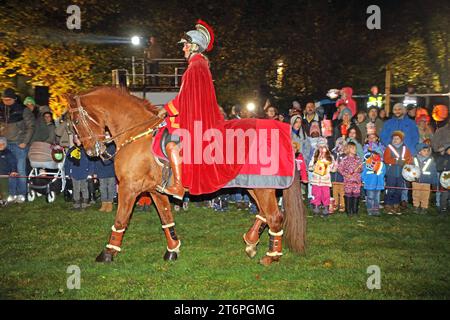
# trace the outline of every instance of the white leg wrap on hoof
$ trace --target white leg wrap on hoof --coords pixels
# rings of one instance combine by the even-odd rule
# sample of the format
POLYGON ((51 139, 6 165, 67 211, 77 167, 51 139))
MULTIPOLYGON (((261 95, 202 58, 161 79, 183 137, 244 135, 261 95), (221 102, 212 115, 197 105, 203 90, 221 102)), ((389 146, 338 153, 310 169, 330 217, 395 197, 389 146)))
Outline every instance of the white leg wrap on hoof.
POLYGON ((260 243, 258 242, 261 240, 257 239, 259 240, 255 243, 251 243, 247 241, 246 237, 246 233, 243 234, 243 239, 246 244, 246 245, 250 246, 254 246, 253 245, 255 246, 260 243))
POLYGON ((269 229, 269 234, 273 236, 282 236, 283 234, 283 230, 279 231, 281 232, 276 233, 272 231, 269 229))
POLYGON ((120 233, 123 233, 125 230, 125 228, 120 230, 116 230, 115 226, 113 225, 111 229, 112 229, 112 231, 120 233))
POLYGON ((267 222, 266 218, 263 217, 259 215, 257 215, 254 217, 264 222, 264 223, 268 223, 267 222))
POLYGON ((175 223, 174 222, 169 224, 163 225, 162 226, 163 229, 168 228, 175 226, 175 223))
POLYGON ((108 245, 107 243, 106 248, 115 250, 119 252, 121 251, 121 248, 120 247, 109 244, 108 245))
POLYGON ((266 255, 272 257, 278 256, 282 256, 284 254, 281 252, 267 252, 266 255))
POLYGON ((181 242, 182 241, 178 240, 179 242, 177 246, 178 247, 176 247, 172 249, 171 250, 168 246, 167 249, 167 251, 170 252, 176 252, 178 255, 181 244, 181 242))
POLYGON ((256 245, 247 245, 247 247, 245 249, 246 252, 249 257, 252 258, 256 255, 257 251, 257 249, 256 245))

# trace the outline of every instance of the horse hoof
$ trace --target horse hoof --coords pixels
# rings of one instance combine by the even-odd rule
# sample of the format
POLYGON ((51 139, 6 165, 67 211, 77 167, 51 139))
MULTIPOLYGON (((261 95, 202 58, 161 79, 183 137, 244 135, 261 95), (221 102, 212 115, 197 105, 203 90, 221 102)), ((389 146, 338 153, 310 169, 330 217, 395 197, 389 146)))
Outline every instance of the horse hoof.
POLYGON ((257 252, 257 249, 255 245, 247 245, 245 249, 245 251, 248 257, 250 258, 254 258, 257 252))
POLYGON ((100 262, 109 263, 113 261, 113 254, 105 250, 103 250, 96 258, 96 262, 100 262))
POLYGON ((272 264, 274 262, 278 262, 279 260, 279 256, 274 257, 265 255, 264 257, 260 259, 259 263, 265 266, 268 266, 272 264))
POLYGON ((167 261, 173 261, 177 260, 177 258, 178 254, 175 252, 166 251, 166 253, 164 255, 164 260, 167 261))

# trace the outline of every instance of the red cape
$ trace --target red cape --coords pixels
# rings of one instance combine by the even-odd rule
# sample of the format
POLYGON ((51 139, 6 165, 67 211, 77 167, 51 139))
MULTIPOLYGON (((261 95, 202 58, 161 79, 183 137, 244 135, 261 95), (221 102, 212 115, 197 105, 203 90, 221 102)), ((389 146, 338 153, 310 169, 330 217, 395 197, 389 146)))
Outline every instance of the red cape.
MULTIPOLYGON (((242 169, 247 174, 257 175, 260 171, 259 165, 249 166, 248 161, 250 144, 247 140, 244 146, 240 146, 246 160, 244 163, 237 161, 230 163, 223 161, 219 163, 205 163, 204 150, 211 150, 211 145, 216 139, 214 138, 210 141, 205 141, 204 134, 209 128, 214 130, 225 138, 227 129, 255 129, 263 127, 268 130, 275 128, 282 132, 283 140, 288 136, 287 143, 283 143, 283 154, 291 153, 290 131, 289 126, 284 124, 258 120, 245 120, 239 123, 235 121, 225 121, 217 103, 216 96, 208 61, 202 54, 196 54, 189 61, 189 65, 183 76, 181 89, 178 95, 171 103, 173 114, 178 117, 180 128, 190 133, 190 141, 185 140, 182 135, 181 153, 183 157, 182 170, 182 183, 184 187, 189 189, 189 193, 195 195, 213 192, 225 186, 239 174, 242 169)), ((280 169, 281 175, 292 175, 291 165, 280 169)), ((236 143, 233 148, 234 155, 238 154, 237 149, 238 147, 236 143)), ((267 141, 257 140, 261 143, 267 143, 267 141)), ((223 139, 222 143, 225 144, 227 139, 223 139)), ((211 152, 215 156, 216 151, 211 152)), ((219 149, 226 154, 225 150, 219 149)))

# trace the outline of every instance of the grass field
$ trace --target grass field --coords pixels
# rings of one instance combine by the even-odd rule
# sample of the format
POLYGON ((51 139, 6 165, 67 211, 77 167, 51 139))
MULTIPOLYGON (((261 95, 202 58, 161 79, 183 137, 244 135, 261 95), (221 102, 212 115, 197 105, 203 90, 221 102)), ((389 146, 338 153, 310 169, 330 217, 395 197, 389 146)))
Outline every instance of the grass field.
POLYGON ((165 241, 155 209, 145 212, 136 210, 124 239, 123 251, 111 265, 99 264, 93 261, 108 239, 114 215, 96 212, 98 206, 84 211, 69 211, 69 204, 60 199, 50 205, 40 198, 34 202, 0 209, 0 231, 2 243, 0 250, 0 298, 5 299, 434 299, 450 299, 450 219, 433 213, 423 216, 410 213, 400 216, 368 217, 364 214, 351 219, 341 214, 332 216, 327 219, 308 217, 308 250, 305 256, 297 256, 286 250, 281 262, 266 268, 256 263, 267 249, 268 237, 264 234, 256 260, 247 259, 241 237, 253 221, 253 216, 243 211, 217 213, 209 209, 191 207, 189 211, 176 213, 177 231, 182 242, 181 255, 176 262, 164 262, 165 241), (381 270, 381 290, 368 290, 366 284, 369 265, 378 265, 381 270), (69 265, 78 265, 81 271, 81 289, 69 290, 66 285, 69 265))

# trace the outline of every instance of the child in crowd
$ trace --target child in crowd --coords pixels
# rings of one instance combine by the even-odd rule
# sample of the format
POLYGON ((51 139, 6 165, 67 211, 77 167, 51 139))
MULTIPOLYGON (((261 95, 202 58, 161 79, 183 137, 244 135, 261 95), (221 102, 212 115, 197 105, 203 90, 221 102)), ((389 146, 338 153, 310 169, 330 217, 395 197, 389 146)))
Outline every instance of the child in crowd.
MULTIPOLYGON (((116 191, 116 180, 115 176, 114 163, 112 159, 106 160, 105 161, 98 159, 100 160, 95 161, 94 172, 94 178, 99 178, 100 188, 100 195, 102 204, 99 210, 101 212, 112 212, 113 208, 113 201, 116 191)), ((114 144, 109 144, 106 150, 109 155, 114 155, 116 149, 114 144)))
MULTIPOLYGON (((332 191, 334 202, 334 210, 338 209, 340 213, 341 212, 345 212, 344 183, 343 185, 344 180, 343 176, 337 171, 332 173, 331 172, 332 184, 332 191)), ((347 126, 341 126, 341 134, 342 136, 337 139, 335 143, 335 146, 332 151, 334 157, 338 164, 346 155, 347 141, 346 142, 347 136, 347 126)))
POLYGON ((0 205, 6 205, 9 197, 7 197, 8 193, 8 178, 5 176, 11 176, 13 180, 15 175, 17 177, 17 161, 14 155, 7 147, 7 139, 4 137, 0 137, 0 175, 5 177, 0 177, 0 205))
MULTIPOLYGON (((440 181, 444 180, 442 175, 446 175, 446 182, 450 179, 450 146, 446 146, 442 152, 437 155, 436 160, 436 165, 438 173, 439 173, 440 181)), ((449 191, 448 186, 445 186, 440 183, 440 190, 441 194, 440 201, 440 214, 447 214, 448 207, 449 191)))
POLYGON ((362 144, 361 133, 357 126, 353 125, 348 128, 347 133, 348 137, 346 138, 347 142, 351 142, 355 144, 357 156, 361 159, 365 156, 364 155, 362 144))
MULTIPOLYGON (((318 141, 322 139, 321 134, 320 125, 318 121, 312 121, 310 127, 310 136, 308 136, 308 140, 311 147, 310 149, 310 153, 308 154, 303 154, 305 161, 309 164, 314 155, 314 153, 317 148, 318 141)), ((306 186, 308 186, 308 197, 310 203, 313 198, 312 191, 312 187, 310 183, 306 186)), ((311 181, 312 176, 312 172, 308 171, 308 180, 311 181)))
POLYGON ((402 190, 406 186, 402 174, 403 165, 413 163, 413 158, 410 151, 404 143, 404 133, 401 131, 394 131, 392 134, 391 144, 389 144, 384 153, 384 162, 387 166, 386 177, 386 184, 387 190, 385 200, 385 211, 390 215, 394 214, 401 215, 400 204, 401 200, 402 190))
POLYGON ((414 158, 414 165, 420 168, 421 173, 419 178, 417 182, 412 182, 412 190, 413 204, 416 213, 425 213, 423 209, 428 209, 431 191, 431 187, 435 188, 439 185, 436 164, 431 154, 431 146, 427 144, 423 143, 419 143, 416 147, 417 154, 414 158))
POLYGON ((382 155, 383 155, 385 150, 385 146, 381 143, 380 138, 375 132, 368 131, 368 134, 366 139, 365 144, 363 147, 363 152, 365 156, 366 156, 368 152, 376 152, 382 155))
POLYGON ((312 194, 314 198, 311 202, 314 214, 320 214, 320 205, 323 205, 323 209, 322 216, 326 217, 329 213, 331 179, 330 172, 335 170, 335 161, 328 147, 326 138, 322 138, 317 143, 317 148, 309 164, 309 171, 312 171, 310 182, 312 189, 312 194))
POLYGON ((368 134, 368 143, 365 144, 364 149, 365 154, 364 157, 364 162, 362 176, 362 181, 364 185, 364 189, 366 194, 366 203, 367 211, 369 216, 379 216, 381 190, 385 190, 385 181, 386 167, 383 162, 384 146, 379 141, 379 137, 374 133, 368 134))
POLYGON ((73 138, 74 146, 68 150, 65 163, 65 173, 71 178, 73 186, 73 201, 74 199, 73 209, 84 209, 89 207, 89 196, 87 179, 89 175, 92 175, 94 171, 94 161, 89 160, 89 159, 83 148, 81 146, 81 142, 76 134, 73 138), (80 191, 81 193, 81 199, 80 196, 80 191))
POLYGON ((348 142, 346 150, 347 150, 346 156, 338 163, 337 168, 338 172, 343 176, 344 180, 344 195, 346 212, 349 216, 354 214, 358 214, 359 208, 359 202, 361 186, 362 159, 357 155, 357 148, 355 142, 348 142))

